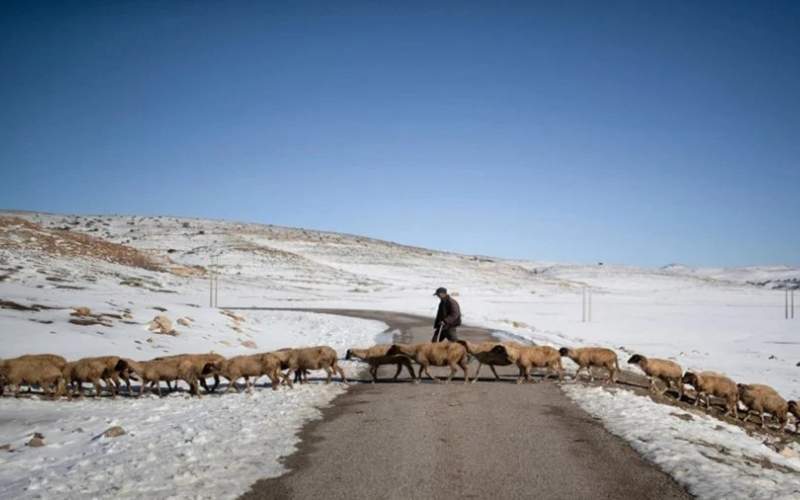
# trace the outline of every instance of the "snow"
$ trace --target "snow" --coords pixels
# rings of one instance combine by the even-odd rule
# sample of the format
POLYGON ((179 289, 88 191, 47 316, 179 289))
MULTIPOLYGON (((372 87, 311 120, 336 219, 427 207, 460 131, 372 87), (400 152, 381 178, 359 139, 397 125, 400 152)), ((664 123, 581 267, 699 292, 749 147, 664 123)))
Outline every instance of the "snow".
MULTIPOLYGON (((345 390, 341 383, 313 384, 275 391, 259 387, 251 394, 213 394, 198 400, 181 391, 164 398, 153 396, 136 399, 60 401, 0 399, 0 444, 12 444, 14 453, 0 452, 0 498, 104 497, 137 498, 236 498, 258 479, 282 474, 284 469, 277 460, 296 449, 297 433, 305 421, 319 417, 320 409, 345 390), (121 425, 128 433, 122 437, 93 439, 112 425, 121 425), (36 431, 45 436, 46 447, 30 448, 24 445, 36 431)), ((387 328, 384 323, 329 315, 279 311, 259 311, 246 317, 259 321, 253 337, 264 351, 289 346, 328 344, 342 353, 351 344, 369 344, 387 328)), ((227 333, 213 336, 213 325, 198 332, 200 339, 186 339, 186 335, 159 340, 158 347, 145 347, 147 356, 120 334, 81 338, 79 332, 57 334, 48 350, 73 357, 114 352, 150 357, 157 351, 173 352, 206 351, 209 346, 224 354, 242 353, 243 348, 218 344, 227 333)), ((12 346, 18 352, 32 352, 43 345, 35 335, 27 335, 12 346)), ((352 376, 355 364, 342 363, 352 376)), ((203 315, 195 314, 201 324, 203 315)))
MULTIPOLYGON (((613 388, 589 387, 578 384, 562 385, 565 393, 587 412, 599 418, 610 432, 624 439, 645 458, 672 476, 692 494, 702 499, 782 499, 797 498, 800 493, 800 458, 787 459, 763 444, 761 439, 749 436, 744 430, 696 411, 688 412, 675 407, 655 403, 650 399, 627 390, 613 388)), ((796 457, 797 447, 790 453, 796 457)))
POLYGON ((338 384, 315 384, 276 391, 259 388, 251 394, 208 395, 199 401, 179 392, 163 398, 154 396, 131 400, 99 401, 86 400, 72 403, 26 400, 20 401, 0 400, 0 442, 12 444, 17 451, 0 453, 0 498, 112 498, 235 498, 246 491, 256 480, 281 474, 284 470, 278 459, 291 453, 297 444, 296 434, 306 420, 320 418, 319 409, 345 390, 338 384), (46 447, 30 448, 23 445, 35 431, 45 435, 46 447), (120 425, 128 434, 114 438, 97 437, 113 425, 120 425))
MULTIPOLYGON (((35 312, 0 309, 0 323, 5 341, 0 346, 0 358, 33 352, 56 352, 71 358, 90 355, 118 354, 143 360, 168 353, 213 351, 228 355, 323 343, 342 349, 359 344, 369 345, 385 326, 303 313, 234 309, 244 320, 237 322, 208 306, 209 284, 204 276, 184 272, 192 266, 207 267, 216 256, 221 306, 374 309, 433 316, 437 305, 431 294, 437 286, 447 286, 461 304, 465 323, 489 328, 510 336, 556 346, 599 345, 616 349, 623 363, 632 352, 675 360, 685 368, 721 371, 741 383, 769 383, 788 399, 800 399, 800 292, 797 296, 796 320, 784 320, 784 292, 773 288, 799 282, 800 267, 765 266, 731 269, 698 269, 675 265, 652 269, 612 264, 588 265, 499 259, 441 252, 343 234, 212 220, 167 217, 87 216, 24 213, 12 214, 40 225, 52 240, 58 241, 60 228, 130 246, 163 264, 165 270, 180 268, 181 272, 164 272, 117 264, 106 258, 72 258, 48 253, 27 244, 12 225, 0 226, 0 298, 27 305, 42 304, 56 308, 35 312), (95 312, 131 316, 126 322, 112 318, 110 327, 69 324, 71 307, 89 306, 95 312), (177 337, 148 333, 147 324, 161 307, 172 321, 189 316, 193 321, 189 327, 177 325, 177 337), (592 322, 580 321, 583 288, 593 290, 592 322)), ((36 403, 33 408, 51 408, 48 402, 1 401, 3 410, 36 403)), ((0 436, 19 436, 19 432, 33 432, 32 426, 5 435, 6 423, 0 423, 0 436)), ((283 390, 276 395, 261 390, 257 398, 281 397, 283 390)), ((122 405, 126 402, 97 401, 97 405, 122 405)), ((764 475, 787 474, 774 470, 764 475)), ((169 397, 170 404, 184 399, 169 397)))

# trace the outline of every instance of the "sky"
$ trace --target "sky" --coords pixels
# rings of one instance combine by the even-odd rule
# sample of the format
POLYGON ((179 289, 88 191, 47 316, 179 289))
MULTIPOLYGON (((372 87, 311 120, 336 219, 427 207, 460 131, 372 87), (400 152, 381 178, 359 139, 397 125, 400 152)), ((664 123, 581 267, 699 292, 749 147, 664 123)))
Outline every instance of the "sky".
POLYGON ((680 263, 702 267, 800 263, 800 2, 577 2, 175 2, 1 2, 0 13, 0 208, 69 213, 157 214, 228 219, 353 233, 433 248, 493 256, 567 262, 608 262, 647 266, 680 263))

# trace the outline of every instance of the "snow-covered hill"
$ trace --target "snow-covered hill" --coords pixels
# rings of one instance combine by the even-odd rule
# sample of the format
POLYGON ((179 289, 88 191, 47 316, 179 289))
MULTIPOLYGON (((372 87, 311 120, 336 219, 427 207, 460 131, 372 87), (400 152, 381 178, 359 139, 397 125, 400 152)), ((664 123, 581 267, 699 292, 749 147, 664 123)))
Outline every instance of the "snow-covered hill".
MULTIPOLYGON (((616 265, 576 265, 500 259, 441 252, 356 236, 254 224, 169 217, 59 215, 24 212, 0 212, 0 358, 35 352, 56 352, 72 358, 88 355, 115 354, 145 359, 168 353, 216 351, 226 355, 259 351, 294 345, 327 343, 342 351, 349 345, 370 343, 386 327, 380 323, 305 313, 234 311, 225 308, 250 306, 385 309, 433 316, 437 303, 431 295, 436 286, 447 286, 460 300, 466 322, 552 345, 605 345, 625 355, 633 352, 674 359, 687 368, 721 370, 740 382, 771 384, 789 398, 800 398, 800 294, 798 291, 796 320, 784 320, 784 290, 774 288, 798 284, 800 269, 787 267, 754 267, 739 269, 695 269, 674 265, 656 270, 616 265), (175 323, 176 336, 155 334, 148 329, 149 322, 160 313, 175 323), (219 275, 218 308, 209 307, 209 273, 219 275), (585 289, 591 289, 592 320, 583 322, 582 299, 585 289), (74 316, 77 307, 90 307, 91 316, 74 316)), ((85 463, 81 456, 131 456, 144 461, 165 453, 187 453, 178 445, 186 440, 197 442, 207 458, 189 457, 197 465, 191 475, 164 467, 156 483, 165 486, 152 494, 185 496, 186 491, 208 490, 209 496, 233 496, 265 469, 253 466, 252 455, 272 442, 274 459, 292 448, 294 441, 283 437, 338 393, 336 388, 298 393, 289 404, 279 395, 262 395, 265 421, 255 427, 241 419, 236 421, 243 434, 225 436, 229 463, 242 463, 237 484, 208 483, 202 463, 211 463, 219 444, 207 427, 254 409, 249 401, 214 398, 192 403, 192 411, 208 417, 145 450, 105 440, 91 441, 91 451, 81 443, 115 422, 144 435, 148 424, 164 431, 169 419, 190 419, 189 406, 142 401, 134 413, 118 412, 124 402, 108 405, 90 421, 82 422, 83 407, 61 407, 47 420, 33 401, 4 408, 14 414, 0 436, 18 448, 38 422, 63 422, 50 437, 62 451, 47 467, 33 453, 11 459, 0 454, 0 496, 35 496, 59 477, 85 463), (47 475, 24 480, 22 471, 46 469, 47 475), (145 412, 153 421, 144 422, 136 412, 145 412), (290 428, 277 427, 285 414, 290 428)), ((105 496, 104 482, 79 480, 66 491, 105 496)), ((151 475, 152 466, 136 469, 151 475)), ((119 462, 109 457, 109 468, 119 462)))
MULTIPOLYGON (((219 302, 222 306, 257 306, 377 308, 431 315, 437 305, 430 292, 442 284, 458 294, 467 322, 504 330, 536 340, 560 344, 594 343, 676 359, 688 367, 721 370, 742 381, 771 383, 791 397, 799 397, 800 352, 800 319, 784 320, 784 291, 770 288, 777 282, 787 283, 800 278, 800 269, 787 267, 754 267, 738 269, 694 269, 673 265, 658 270, 614 265, 576 265, 507 260, 434 251, 356 236, 255 224, 169 217, 111 216, 73 216, 7 211, 0 220, 0 294, 6 300, 59 307, 96 306, 99 312, 134 316, 133 325, 112 319, 113 327, 94 328, 123 342, 145 341, 151 307, 170 307, 173 318, 197 315, 197 331, 218 327, 219 313, 209 310, 208 269, 213 266, 220 277, 219 302), (582 296, 584 285, 592 288, 592 322, 582 322, 582 296)), ((10 356, 30 348, 34 339, 87 331, 67 322, 67 314, 12 311, 2 310, 5 326, 14 317, 28 340, 4 348, 10 356)), ((248 326, 228 343, 239 345, 257 334, 258 328, 248 326)), ((127 345, 142 352, 170 350, 184 342, 179 334, 162 349, 127 345)))

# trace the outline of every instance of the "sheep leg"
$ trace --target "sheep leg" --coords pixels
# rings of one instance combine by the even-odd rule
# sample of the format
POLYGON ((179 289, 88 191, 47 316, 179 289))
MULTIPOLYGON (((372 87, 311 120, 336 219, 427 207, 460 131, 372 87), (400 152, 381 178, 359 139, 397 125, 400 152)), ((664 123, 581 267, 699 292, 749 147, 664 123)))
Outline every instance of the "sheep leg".
POLYGON ((93 397, 100 397, 101 395, 101 388, 100 384, 99 379, 94 379, 91 381, 94 387, 94 392, 95 390, 93 397))
MULTIPOLYGON (((157 391, 158 396, 161 397, 162 395, 161 387, 160 383, 160 379, 155 381, 154 381, 156 385, 157 391)), ((167 379, 167 385, 169 389, 170 384, 168 380, 167 379)))
POLYGON ((473 379, 472 378, 472 383, 476 383, 478 381, 479 375, 482 365, 482 364, 483 363, 479 362, 477 367, 476 372, 473 379))
POLYGON ((281 384, 285 384, 287 385, 291 388, 293 388, 293 383, 289 374, 289 372, 284 373, 279 370, 278 369, 278 373, 282 380, 281 384))
POLYGON ((369 372, 372 377, 372 383, 375 384, 378 380, 377 375, 378 367, 373 365, 374 366, 370 366, 369 372))
POLYGON ((343 370, 338 364, 334 364, 333 368, 340 376, 342 380, 342 383, 346 384, 348 383, 345 374, 343 370))
POLYGON ((616 370, 613 365, 608 367, 607 368, 609 373, 609 377, 607 383, 612 384, 616 383, 616 370))
POLYGON ((430 379, 437 382, 441 382, 441 380, 437 377, 435 377, 429 372, 428 365, 421 365, 419 378, 421 379, 423 369, 430 379))
MULTIPOLYGON (((400 362, 396 363, 396 372, 393 378, 393 379, 395 382, 398 378, 401 372, 403 366, 402 363, 398 363, 400 362)), ((376 372, 377 374, 377 370, 376 368, 376 372)), ((377 381, 377 376, 376 379, 377 381)))
POLYGON ((461 368, 464 373, 464 384, 465 384, 469 383, 468 371, 468 365, 466 359, 463 359, 460 364, 461 368))
POLYGON ((445 382, 447 384, 449 384, 455 374, 457 370, 456 365, 455 363, 449 363, 448 365, 450 369, 450 373, 445 382))
POLYGON ((274 391, 278 390, 278 386, 280 385, 280 379, 277 370, 267 374, 268 378, 270 379, 271 387, 274 391))
POLYGON ((523 382, 524 372, 524 368, 520 366, 518 367, 519 371, 518 377, 516 381, 517 384, 521 384, 523 382))
POLYGON ((234 379, 229 379, 229 383, 226 393, 230 392, 235 389, 238 393, 238 388, 236 385, 236 380, 234 379))
POLYGON ((501 378, 496 371, 495 366, 490 364, 489 366, 492 372, 495 376, 496 380, 501 380, 501 378))

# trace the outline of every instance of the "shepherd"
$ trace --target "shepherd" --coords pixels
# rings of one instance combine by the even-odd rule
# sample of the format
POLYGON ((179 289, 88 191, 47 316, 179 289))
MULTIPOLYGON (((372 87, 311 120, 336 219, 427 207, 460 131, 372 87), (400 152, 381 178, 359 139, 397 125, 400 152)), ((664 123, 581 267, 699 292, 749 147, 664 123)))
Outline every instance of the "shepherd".
POLYGON ((446 288, 440 286, 433 295, 439 297, 440 301, 434 324, 434 334, 431 342, 439 342, 446 339, 452 342, 458 341, 456 333, 457 327, 461 325, 461 315, 459 303, 449 295, 446 288))

